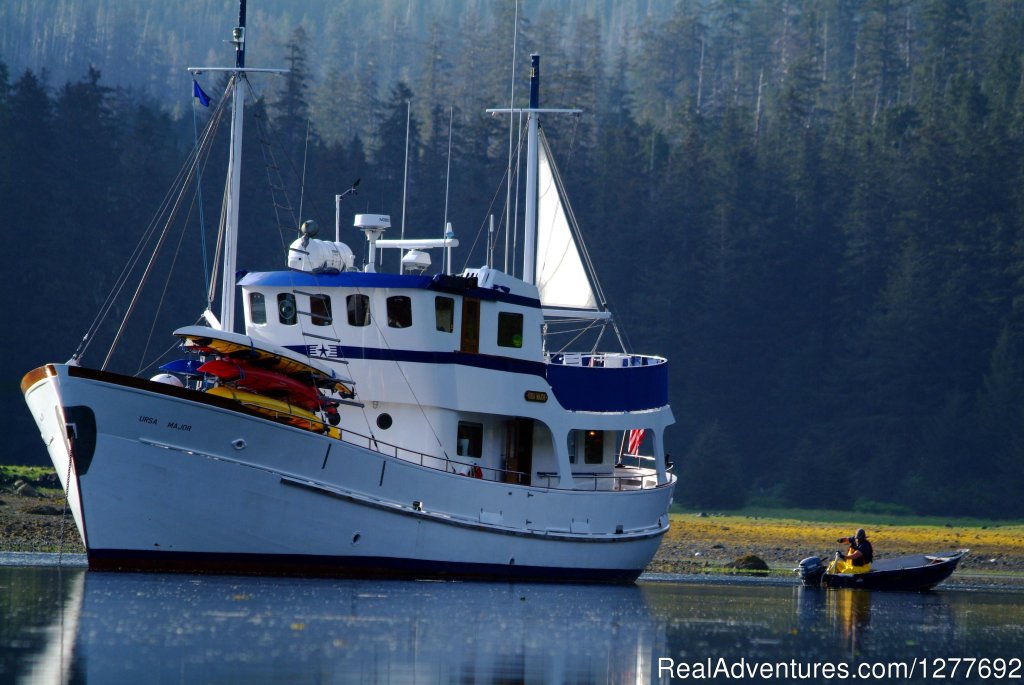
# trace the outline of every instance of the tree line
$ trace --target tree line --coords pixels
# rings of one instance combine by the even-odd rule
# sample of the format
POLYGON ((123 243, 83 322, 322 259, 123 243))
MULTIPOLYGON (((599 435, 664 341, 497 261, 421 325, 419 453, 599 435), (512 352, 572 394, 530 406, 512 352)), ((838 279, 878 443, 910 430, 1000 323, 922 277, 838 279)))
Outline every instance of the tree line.
MULTIPOLYGON (((1024 156, 1024 3, 1013 0, 710 0, 674 3, 668 10, 616 22, 595 11, 560 17, 556 5, 519 21, 516 101, 525 103, 528 52, 542 52, 542 104, 585 109, 582 117, 544 123, 612 308, 637 352, 664 353, 671 361, 671 398, 678 422, 667 437, 680 480, 678 500, 701 509, 758 504, 1020 517, 1024 512, 1017 490, 1024 484, 1024 156)), ((313 24, 290 25, 276 57, 292 71, 261 87, 247 114, 247 140, 243 229, 251 234, 239 265, 276 269, 301 217, 333 224, 333 196, 361 177, 360 194, 342 215, 371 210, 400 217, 407 125, 410 145, 408 221, 411 235, 439 235, 446 217, 463 240, 456 263, 482 264, 487 215, 503 216, 507 122, 481 113, 509 101, 509 40, 516 17, 511 2, 467 6, 451 26, 429 23, 410 39, 409 59, 391 50, 386 71, 364 36, 339 24, 330 60, 313 61, 310 48, 330 32, 313 24)), ((67 355, 96 312, 116 274, 194 142, 192 110, 165 106, 138 89, 108 86, 94 67, 56 88, 40 73, 0 74, 0 204, 8 250, 19 266, 1 271, 3 287, 21 302, 15 318, 31 343, 10 350, 4 362, 12 381, 31 366, 67 355)), ((203 175, 205 239, 199 232, 199 207, 183 212, 181 256, 173 268, 199 285, 161 297, 163 282, 153 288, 157 311, 123 347, 145 347, 150 328, 161 334, 194 318, 206 298, 200 245, 212 253, 223 162, 211 161, 203 175)), ((28 416, 14 408, 4 420, 26 443, 14 457, 42 455, 28 416)), ((144 363, 125 354, 117 362, 133 373, 144 363)), ((224 84, 204 81, 216 101, 224 84)), ((195 108, 197 129, 210 112, 195 108)))

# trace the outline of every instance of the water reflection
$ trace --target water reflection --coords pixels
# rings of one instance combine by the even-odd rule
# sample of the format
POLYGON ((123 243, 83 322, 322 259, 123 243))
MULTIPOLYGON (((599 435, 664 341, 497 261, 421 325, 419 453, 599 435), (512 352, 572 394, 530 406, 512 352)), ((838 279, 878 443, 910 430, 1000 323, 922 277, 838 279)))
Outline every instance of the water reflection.
POLYGON ((951 592, 874 594, 855 590, 830 591, 776 584, 646 583, 633 587, 313 580, 174 575, 106 574, 67 570, 0 567, 0 682, 63 683, 177 682, 488 683, 581 682, 646 683, 671 681, 663 660, 829 661, 833 663, 959 655, 1014 657, 1024 641, 1024 607, 1020 593, 951 592))

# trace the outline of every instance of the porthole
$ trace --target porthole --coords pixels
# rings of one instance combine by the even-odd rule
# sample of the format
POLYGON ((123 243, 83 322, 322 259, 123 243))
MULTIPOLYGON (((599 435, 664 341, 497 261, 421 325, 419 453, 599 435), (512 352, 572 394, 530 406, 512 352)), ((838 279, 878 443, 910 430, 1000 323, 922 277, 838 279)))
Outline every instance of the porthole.
POLYGON ((386 430, 390 428, 393 424, 393 420, 389 413, 381 413, 377 418, 376 422, 378 427, 382 430, 386 430))

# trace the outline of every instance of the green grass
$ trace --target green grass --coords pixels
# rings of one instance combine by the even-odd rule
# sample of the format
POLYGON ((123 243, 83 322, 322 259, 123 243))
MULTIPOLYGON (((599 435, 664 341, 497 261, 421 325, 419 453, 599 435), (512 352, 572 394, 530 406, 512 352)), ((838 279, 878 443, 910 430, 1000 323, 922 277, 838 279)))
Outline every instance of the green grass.
POLYGON ((22 479, 28 482, 35 482, 55 472, 52 466, 35 466, 13 465, 0 465, 0 482, 22 479))
MULTIPOLYGON (((1005 526, 1017 526, 1024 525, 1024 520, 1000 520, 969 517, 946 517, 896 513, 875 513, 835 509, 810 509, 788 508, 746 507, 738 510, 710 510, 708 514, 720 514, 728 516, 785 519, 800 521, 841 524, 847 524, 855 527, 879 525, 906 526, 944 526, 948 524, 958 528, 981 527, 993 528, 1005 526)), ((696 511, 691 508, 685 508, 677 503, 672 506, 671 513, 692 514, 696 511)))

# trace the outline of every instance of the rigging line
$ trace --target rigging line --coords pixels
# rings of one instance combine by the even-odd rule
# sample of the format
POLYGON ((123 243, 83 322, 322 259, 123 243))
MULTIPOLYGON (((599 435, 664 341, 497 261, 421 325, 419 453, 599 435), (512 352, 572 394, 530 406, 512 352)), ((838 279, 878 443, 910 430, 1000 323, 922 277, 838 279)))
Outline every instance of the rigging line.
MULTIPOLYGON (((166 223, 160 235, 156 245, 128 307, 102 366, 101 371, 106 369, 122 336, 128 321, 134 310, 149 275, 152 271, 154 265, 169 232, 171 226, 181 207, 183 197, 189 184, 187 177, 182 184, 172 207, 166 223)), ((188 176, 197 168, 194 164, 188 176)))
POLYGON ((92 336, 97 330, 128 281, 128 277, 141 257, 144 248, 160 224, 160 218, 165 214, 175 189, 186 175, 187 170, 194 166, 201 152, 199 147, 193 149, 183 163, 161 202, 150 223, 142 233, 137 244, 103 303, 98 310, 89 327, 75 356, 79 357, 84 354, 92 340, 92 336))
MULTIPOLYGON (((468 268, 475 247, 483 233, 488 222, 487 218, 490 214, 496 202, 501 190, 501 182, 505 180, 504 176, 499 181, 488 207, 484 214, 484 218, 479 227, 473 242, 466 256, 463 269, 468 268)), ((491 250, 496 246, 499 238, 498 233, 501 232, 496 230, 493 244, 488 243, 491 250)), ((507 166, 504 173, 511 174, 511 167, 507 166)), ((522 145, 522 139, 519 144, 522 145)))
POLYGON ((304 198, 305 185, 306 181, 306 175, 308 156, 308 150, 310 134, 310 122, 308 118, 307 121, 302 170, 300 189, 300 194, 299 207, 297 221, 301 221, 304 198))
MULTIPOLYGON (((98 327, 109 311, 117 297, 126 284, 128 277, 141 257, 145 245, 150 239, 160 223, 160 219, 166 213, 175 189, 186 183, 187 175, 210 148, 210 132, 215 128, 215 124, 212 120, 211 123, 204 132, 204 138, 202 143, 191 151, 165 194, 157 211, 118 278, 89 329, 87 336, 91 335, 98 327)), ((88 346, 87 342, 81 350, 82 354, 88 346)), ((219 111, 223 114, 223 106, 219 106, 219 111)))
POLYGON ((180 341, 175 341, 166 349, 148 363, 143 366, 141 366, 137 375, 142 373, 143 370, 150 369, 154 366, 169 353, 180 346, 180 341))
MULTIPOLYGON (((513 232, 513 246, 512 251, 514 257, 517 249, 518 231, 518 210, 520 190, 522 146, 521 143, 516 150, 516 171, 515 175, 516 179, 515 200, 514 223, 511 228, 513 232)), ((522 113, 520 110, 519 117, 520 139, 522 140, 525 130, 523 126, 523 120, 522 113)), ((513 261, 512 272, 505 271, 514 277, 514 258, 513 261)), ((524 278, 526 274, 521 274, 524 278)))
POLYGON ((558 168, 551 154, 550 148, 544 135, 540 137, 548 159, 550 169, 560 195, 563 200, 562 204, 574 239, 585 263, 588 278, 593 286, 595 293, 601 301, 601 306, 607 308, 607 301, 603 290, 597 277, 596 272, 573 209, 570 203, 558 168))
MULTIPOLYGON (((177 246, 166 276, 163 289, 155 310, 146 343, 140 356, 139 367, 136 372, 136 375, 140 374, 144 368, 143 364, 154 335, 155 328, 161 311, 166 298, 167 291, 172 279, 177 260, 180 254, 184 238, 187 232, 187 225, 183 222, 182 228, 177 246)), ((193 197, 193 208, 197 202, 193 197)), ((188 214, 192 213, 190 208, 188 214)))
MULTIPOLYGON (((216 127, 215 121, 219 121, 219 116, 212 120, 204 133, 205 142, 191 151, 174 179, 149 225, 141 237, 123 269, 89 328, 73 358, 81 358, 91 344, 93 337, 127 283, 128 278, 141 258, 145 246, 154 234, 162 216, 166 213, 175 189, 187 184, 188 175, 205 152, 208 156, 212 141, 212 132, 216 127)), ((223 113, 223 105, 219 103, 216 112, 223 113)))
MULTIPOLYGON (((450 107, 450 116, 449 127, 446 175, 445 201, 444 206, 444 217, 442 227, 442 238, 447 238, 450 185, 450 174, 452 143, 453 121, 453 107, 450 107)), ((445 273, 450 273, 452 269, 451 258, 451 248, 447 248, 443 250, 442 259, 442 265, 448 267, 441 270, 445 273)))
MULTIPOLYGON (((288 155, 280 141, 280 137, 275 129, 268 123, 266 130, 270 132, 268 137, 272 137, 275 145, 280 149, 285 160, 293 175, 297 179, 301 176, 296 166, 293 159, 288 155)), ((319 224, 325 225, 322 215, 316 202, 311 199, 311 210, 319 224)), ((255 91, 247 78, 244 78, 245 82, 249 89, 249 92, 255 96, 255 91)), ((276 158, 274 158, 275 163, 276 165, 276 158)))
POLYGON ((450 107, 450 114, 446 174, 446 187, 445 192, 444 215, 442 230, 443 232, 447 229, 449 205, 450 175, 452 144, 453 122, 453 107, 450 107))
POLYGON ((508 168, 506 208, 505 237, 504 272, 509 274, 509 231, 511 226, 512 184, 511 169, 513 157, 514 111, 515 77, 517 51, 519 0, 516 0, 514 14, 512 57, 512 71, 510 85, 509 118, 509 137, 508 168))
POLYGON ((606 326, 602 325, 597 337, 591 349, 591 354, 595 354, 602 338, 606 330, 606 326))
MULTIPOLYGON (((198 201, 198 212, 200 228, 200 236, 203 272, 204 278, 204 292, 209 291, 209 267, 206 244, 204 208, 202 200, 201 171, 197 171, 196 176, 196 190, 198 201)), ((198 146, 197 114, 196 110, 198 106, 197 98, 193 97, 192 100, 193 128, 194 136, 194 146, 198 146)))
POLYGON ((216 293, 219 280, 218 278, 221 262, 221 253, 226 231, 226 208, 227 204, 226 200, 229 193, 228 181, 226 180, 222 196, 221 209, 218 224, 218 231, 214 251, 214 258, 212 262, 213 266, 211 271, 210 288, 207 299, 207 307, 212 308, 216 293))
POLYGON ((115 337, 102 366, 100 370, 106 370, 124 331, 128 320, 133 313, 144 286, 153 267, 169 232, 170 226, 180 207, 186 186, 183 185, 171 213, 169 220, 162 231, 149 261, 146 267, 115 337))
POLYGON ((581 329, 579 333, 562 346, 558 351, 559 353, 563 353, 587 332, 599 323, 595 320, 588 325, 581 329))
MULTIPOLYGON (((426 424, 435 438, 436 442, 441 449, 445 459, 450 461, 450 458, 446 451, 442 442, 416 393, 413 385, 409 379, 404 369, 402 363, 397 359, 393 359, 394 363, 402 376, 417 407, 420 411, 426 424)), ((388 351, 393 351, 394 348, 390 345, 384 332, 377 320, 371 314, 370 321, 377 331, 381 340, 388 351)), ((361 410, 368 427, 372 433, 372 429, 369 425, 369 420, 366 415, 365 404, 361 410)), ((364 294, 360 287, 353 288, 357 294, 364 294)), ((340 335, 335 334, 340 340, 340 335)))

